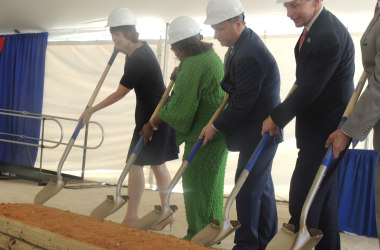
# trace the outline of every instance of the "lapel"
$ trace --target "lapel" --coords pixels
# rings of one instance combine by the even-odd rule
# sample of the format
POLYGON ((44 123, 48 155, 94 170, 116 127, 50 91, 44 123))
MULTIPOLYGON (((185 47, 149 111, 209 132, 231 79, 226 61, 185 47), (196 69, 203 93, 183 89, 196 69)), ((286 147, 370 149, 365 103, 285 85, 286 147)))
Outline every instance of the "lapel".
POLYGON ((323 10, 314 22, 309 30, 301 48, 301 50, 298 49, 299 47, 300 40, 302 36, 302 32, 301 34, 296 45, 295 50, 295 55, 296 57, 300 56, 309 50, 310 46, 312 46, 313 38, 313 36, 317 33, 320 28, 322 20, 324 19, 326 14, 327 14, 327 10, 323 7, 323 10))
POLYGON ((226 80, 227 80, 231 73, 233 61, 237 52, 241 45, 243 40, 248 36, 249 31, 247 27, 245 27, 245 28, 241 34, 237 41, 234 45, 233 48, 229 48, 227 52, 226 51, 224 66, 224 75, 223 79, 221 83, 222 83, 226 80), (227 63, 227 58, 230 51, 231 53, 230 57, 228 61, 227 63))

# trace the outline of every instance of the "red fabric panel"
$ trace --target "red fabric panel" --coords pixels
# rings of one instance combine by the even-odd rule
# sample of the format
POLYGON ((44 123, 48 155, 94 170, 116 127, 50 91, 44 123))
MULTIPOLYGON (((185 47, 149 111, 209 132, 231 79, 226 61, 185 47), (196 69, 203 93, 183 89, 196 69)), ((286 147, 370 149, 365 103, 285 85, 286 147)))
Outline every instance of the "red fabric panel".
POLYGON ((5 38, 6 37, 0 37, 0 54, 4 46, 5 38))

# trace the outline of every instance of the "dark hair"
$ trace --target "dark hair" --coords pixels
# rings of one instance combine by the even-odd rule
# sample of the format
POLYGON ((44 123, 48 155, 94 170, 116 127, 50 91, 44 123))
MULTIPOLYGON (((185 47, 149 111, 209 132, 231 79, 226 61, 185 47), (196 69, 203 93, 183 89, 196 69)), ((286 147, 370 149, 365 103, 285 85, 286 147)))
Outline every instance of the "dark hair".
POLYGON ((192 56, 197 55, 209 50, 213 50, 213 44, 211 43, 207 43, 200 40, 200 35, 197 35, 190 37, 177 42, 172 44, 171 47, 172 50, 181 50, 185 52, 186 56, 192 56))
POLYGON ((125 38, 133 42, 134 43, 138 43, 139 41, 138 36, 139 38, 139 34, 136 30, 135 26, 133 25, 123 25, 125 26, 110 27, 110 32, 111 34, 117 32, 122 32, 125 38))

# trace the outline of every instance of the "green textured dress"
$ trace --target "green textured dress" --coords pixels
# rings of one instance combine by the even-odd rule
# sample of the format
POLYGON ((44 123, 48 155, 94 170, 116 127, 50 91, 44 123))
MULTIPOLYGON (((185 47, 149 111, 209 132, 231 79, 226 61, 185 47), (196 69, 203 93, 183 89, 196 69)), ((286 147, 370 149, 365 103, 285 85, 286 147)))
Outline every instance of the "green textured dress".
MULTIPOLYGON (((223 63, 215 52, 211 51, 207 51, 198 55, 187 57, 180 63, 170 101, 163 107, 158 116, 174 128, 176 136, 176 141, 178 145, 185 143, 183 158, 184 160, 196 142, 202 129, 209 121, 216 110, 222 102, 225 95, 219 84, 223 77, 223 63)), ((184 197, 188 227, 187 234, 183 239, 190 240, 197 233, 210 223, 211 218, 222 220, 223 206, 223 198, 224 178, 226 162, 228 153, 224 135, 217 132, 213 139, 198 151, 188 167, 182 177, 182 182, 184 193, 184 197)))

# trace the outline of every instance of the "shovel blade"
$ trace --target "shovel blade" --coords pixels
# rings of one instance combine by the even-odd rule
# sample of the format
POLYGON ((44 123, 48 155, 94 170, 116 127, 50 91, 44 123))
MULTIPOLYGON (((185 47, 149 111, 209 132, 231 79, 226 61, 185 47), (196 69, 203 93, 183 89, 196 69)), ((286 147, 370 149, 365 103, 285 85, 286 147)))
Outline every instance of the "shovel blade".
POLYGON ((65 186, 66 183, 67 182, 62 180, 57 182, 57 180, 52 180, 41 190, 38 192, 34 200, 34 204, 41 205, 42 205, 51 198, 55 195, 65 186))
POLYGON ((107 195, 107 199, 104 201, 94 209, 90 215, 90 216, 100 220, 102 220, 115 212, 123 206, 127 201, 129 197, 127 196, 122 196, 114 202, 114 197, 111 195, 107 195))
POLYGON ((208 247, 211 246, 224 239, 238 228, 240 227, 240 223, 237 221, 228 221, 224 222, 222 227, 220 227, 220 224, 218 220, 212 220, 212 222, 194 236, 191 240, 191 242, 196 244, 201 245, 208 247))
POLYGON ((282 228, 280 230, 275 236, 269 243, 266 248, 266 250, 275 250, 279 249, 286 250, 309 250, 316 246, 318 242, 319 242, 323 235, 321 231, 314 229, 310 229, 310 236, 309 233, 304 234, 294 233, 294 229, 295 229, 294 225, 284 223, 282 228))
POLYGON ((179 208, 175 205, 171 205, 169 209, 166 210, 168 211, 162 211, 162 209, 160 205, 155 205, 155 209, 137 221, 133 228, 143 230, 148 230, 155 225, 160 223, 170 217, 179 208))

